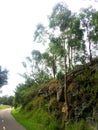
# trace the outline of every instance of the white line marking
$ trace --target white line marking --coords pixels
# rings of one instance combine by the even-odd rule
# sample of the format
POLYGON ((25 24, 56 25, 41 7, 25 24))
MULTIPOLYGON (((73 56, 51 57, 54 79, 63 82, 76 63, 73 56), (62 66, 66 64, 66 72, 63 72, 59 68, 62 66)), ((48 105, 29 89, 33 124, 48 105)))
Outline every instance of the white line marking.
POLYGON ((5 126, 3 126, 3 130, 6 130, 5 126))

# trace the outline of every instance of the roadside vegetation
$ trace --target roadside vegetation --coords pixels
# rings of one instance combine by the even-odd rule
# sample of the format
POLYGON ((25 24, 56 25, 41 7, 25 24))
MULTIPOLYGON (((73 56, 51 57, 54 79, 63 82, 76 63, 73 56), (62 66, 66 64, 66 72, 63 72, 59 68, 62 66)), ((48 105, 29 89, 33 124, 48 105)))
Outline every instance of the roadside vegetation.
POLYGON ((0 104, 7 106, 6 105, 13 107, 11 106, 13 106, 13 102, 14 96, 9 96, 5 95, 5 96, 0 97, 0 104))
POLYGON ((15 108, 12 112, 15 118, 27 128, 27 130, 92 130, 96 128, 98 121, 98 114, 97 116, 98 110, 98 53, 97 55, 98 47, 98 11, 91 7, 81 9, 79 13, 75 13, 68 9, 65 3, 60 2, 53 9, 52 13, 48 18, 49 23, 48 26, 44 26, 43 24, 39 23, 36 28, 34 35, 34 40, 35 44, 40 44, 45 45, 46 43, 47 48, 44 53, 37 50, 32 50, 31 55, 27 57, 25 61, 22 63, 25 69, 24 74, 19 74, 25 78, 25 82, 17 85, 15 92, 14 103, 15 108))
MULTIPOLYGON (((27 130, 93 130, 98 129, 98 11, 91 6, 87 8, 82 8, 78 14, 71 11, 64 2, 60 2, 53 8, 52 12, 48 18, 48 22, 49 22, 47 26, 44 26, 41 22, 37 26, 33 37, 34 39, 34 44, 42 44, 42 46, 46 45, 47 47, 43 53, 39 50, 32 50, 31 55, 26 57, 26 60, 22 63, 25 70, 24 74, 20 74, 24 79, 25 77, 25 82, 17 85, 15 92, 15 96, 8 97, 6 96, 0 97, 0 110, 7 108, 10 106, 14 106, 15 109, 12 110, 12 113, 16 120, 26 127, 27 130)), ((8 71, 0 66, 0 88, 8 83, 8 71)))
MULTIPOLYGON (((27 112, 20 112, 20 110, 18 109, 14 109, 13 111, 12 109, 12 114, 18 122, 26 128, 26 130, 61 130, 60 126, 62 125, 58 122, 52 117, 47 113, 45 111, 41 110, 38 111, 38 110, 34 112, 33 113, 28 111, 29 112, 25 111, 27 112)), ((80 121, 76 123, 70 122, 65 128, 65 130, 83 130, 81 129, 86 130, 94 130, 94 128, 89 125, 85 122, 86 121, 82 119, 81 121, 80 119, 80 121)))
POLYGON ((11 107, 9 105, 5 105, 1 104, 0 106, 0 110, 3 110, 9 108, 11 107))
POLYGON ((14 110, 16 109, 12 110, 12 114, 18 122, 19 122, 28 130, 58 130, 59 126, 59 122, 58 124, 55 118, 54 118, 45 111, 43 109, 35 110, 30 112, 24 111, 23 112, 18 109, 14 110))
POLYGON ((14 96, 3 96, 1 97, 0 98, 0 110, 3 110, 14 106, 13 105, 14 96))

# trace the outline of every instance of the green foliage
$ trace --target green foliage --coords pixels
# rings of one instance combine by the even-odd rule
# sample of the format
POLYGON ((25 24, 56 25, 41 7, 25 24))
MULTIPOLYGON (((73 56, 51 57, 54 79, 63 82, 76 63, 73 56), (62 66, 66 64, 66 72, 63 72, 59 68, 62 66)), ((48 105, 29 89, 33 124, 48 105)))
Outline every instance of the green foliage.
POLYGON ((63 80, 64 79, 64 75, 60 70, 57 75, 57 79, 59 80, 63 80))
POLYGON ((25 111, 13 110, 12 113, 16 119, 17 120, 23 125, 24 125, 27 130, 32 130, 30 129, 37 130, 42 130, 40 129, 45 130, 57 130, 57 129, 59 130, 59 126, 57 121, 52 116, 42 109, 37 109, 31 112, 27 111, 27 112, 25 111))
MULTIPOLYGON (((27 105, 25 107, 26 110, 28 110, 28 111, 36 110, 42 108, 44 109, 45 108, 45 100, 43 99, 43 97, 38 97, 36 98, 37 97, 33 98, 33 100, 31 99, 31 102, 27 103, 27 105)), ((27 99, 26 100, 27 100, 27 99)), ((27 102, 28 102, 28 101, 27 102)))
POLYGON ((46 42, 46 38, 45 37, 47 33, 47 31, 43 25, 44 24, 39 23, 36 28, 38 29, 35 30, 34 37, 34 41, 37 41, 39 44, 40 42, 44 44, 46 42))
MULTIPOLYGON (((74 122, 76 122, 76 117, 79 121, 82 118, 86 119, 86 117, 93 115, 93 104, 94 106, 98 105, 98 65, 98 61, 92 59, 94 56, 92 49, 95 51, 98 49, 92 47, 97 47, 98 41, 98 12, 91 7, 81 10, 80 14, 73 14, 67 7, 65 3, 61 2, 54 7, 52 14, 49 17, 49 25, 50 26, 46 27, 41 24, 38 24, 34 35, 34 41, 42 43, 48 43, 48 47, 43 54, 38 50, 33 50, 30 57, 26 57, 26 62, 23 62, 23 66, 25 67, 26 71, 24 74, 25 80, 25 84, 19 84, 16 89, 15 96, 15 107, 21 107, 21 113, 20 111, 16 114, 20 121, 21 120, 27 124, 27 130, 32 129, 37 130, 41 129, 46 130, 58 130, 58 114, 60 119, 64 121, 67 110, 63 110, 62 106, 63 106, 65 100, 67 107, 69 104, 69 109, 70 119, 74 119, 74 122), (87 43, 89 47, 89 55, 87 48, 87 43), (90 63, 87 63, 89 56, 90 58, 90 63), (64 82, 64 80, 64 74, 66 78, 64 82), (62 110, 66 113, 62 113, 61 111, 62 110), (24 120, 20 119, 24 117, 24 120), (25 118, 28 122, 26 123, 25 118), (68 100, 70 102, 67 104, 68 100), (59 100, 57 103, 57 99, 59 100), (50 79, 55 78, 52 80, 50 79), (75 68, 72 67, 75 66, 75 68)), ((69 124, 68 127, 66 125, 66 130, 90 130, 88 126, 85 121, 81 120, 75 124, 69 124)))
POLYGON ((44 83, 48 81, 51 77, 50 75, 51 73, 49 72, 49 68, 47 67, 50 67, 52 63, 52 60, 48 53, 41 53, 41 52, 37 50, 33 50, 30 57, 26 57, 26 62, 22 62, 26 64, 23 64, 24 68, 25 66, 26 72, 21 76, 25 78, 26 82, 32 83, 34 85, 38 85, 39 83, 43 83, 44 81, 44 83))
POLYGON ((50 21, 50 27, 53 28, 53 27, 56 28, 54 27, 59 26, 61 31, 64 31, 65 29, 65 27, 66 29, 69 23, 69 20, 71 15, 71 11, 67 8, 67 6, 64 2, 60 2, 62 3, 59 3, 54 7, 53 12, 51 15, 50 19, 51 23, 50 21))
MULTIPOLYGON (((96 13, 96 10, 91 7, 93 6, 91 6, 89 7, 85 9, 83 9, 85 8, 81 9, 80 18, 82 27, 85 31, 85 34, 87 38, 88 39, 84 41, 87 42, 87 43, 89 47, 89 59, 91 63, 93 55, 92 51, 93 49, 92 48, 92 44, 97 44, 94 39, 97 39, 95 38, 96 36, 95 37, 96 33, 94 31, 96 27, 95 23, 94 25, 94 21, 93 17, 94 19, 93 15, 94 17, 96 13)), ((97 32, 98 34, 98 29, 97 32)))
POLYGON ((90 127, 84 120, 80 120, 80 121, 74 124, 73 123, 69 123, 68 126, 66 126, 65 130, 94 130, 91 128, 90 127))
POLYGON ((8 82, 8 70, 4 69, 3 71, 1 65, 0 67, 0 87, 1 87, 7 84, 8 82))
POLYGON ((3 110, 9 108, 11 107, 9 105, 5 105, 1 104, 0 106, 0 110, 3 110))
POLYGON ((14 96, 3 96, 1 97, 0 98, 0 104, 8 105, 13 106, 13 104, 14 96))

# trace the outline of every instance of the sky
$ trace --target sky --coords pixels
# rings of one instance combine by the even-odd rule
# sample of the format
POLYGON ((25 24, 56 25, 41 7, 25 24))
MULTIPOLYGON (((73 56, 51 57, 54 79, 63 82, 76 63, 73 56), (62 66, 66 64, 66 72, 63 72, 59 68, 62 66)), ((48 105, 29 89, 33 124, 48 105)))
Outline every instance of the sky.
MULTIPOLYGON (((33 42, 33 35, 36 28, 36 25, 39 23, 47 23, 47 16, 51 14, 53 8, 56 3, 60 2, 62 1, 60 0, 0 0, 0 65, 4 68, 8 69, 9 70, 9 74, 8 77, 9 77, 8 81, 8 85, 2 87, 1 91, 0 96, 7 95, 9 96, 14 94, 15 89, 18 84, 24 82, 24 80, 20 75, 19 77, 18 73, 23 73, 24 71, 24 69, 22 65, 22 62, 25 61, 25 57, 30 56, 31 51, 35 49, 43 49, 41 45, 38 44, 33 42)), ((96 8, 98 7, 98 0, 61 0, 64 1, 65 1, 69 8, 70 9, 73 11, 77 12, 81 7, 87 7, 90 5, 91 5, 96 8)))

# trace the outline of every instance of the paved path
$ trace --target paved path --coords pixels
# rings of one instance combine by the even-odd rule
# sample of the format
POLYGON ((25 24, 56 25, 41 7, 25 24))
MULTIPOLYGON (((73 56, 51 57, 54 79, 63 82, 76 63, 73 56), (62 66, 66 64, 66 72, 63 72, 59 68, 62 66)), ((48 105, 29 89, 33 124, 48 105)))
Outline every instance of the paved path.
POLYGON ((21 126, 13 117, 10 112, 11 112, 11 109, 8 109, 0 111, 0 130, 27 130, 21 126))

